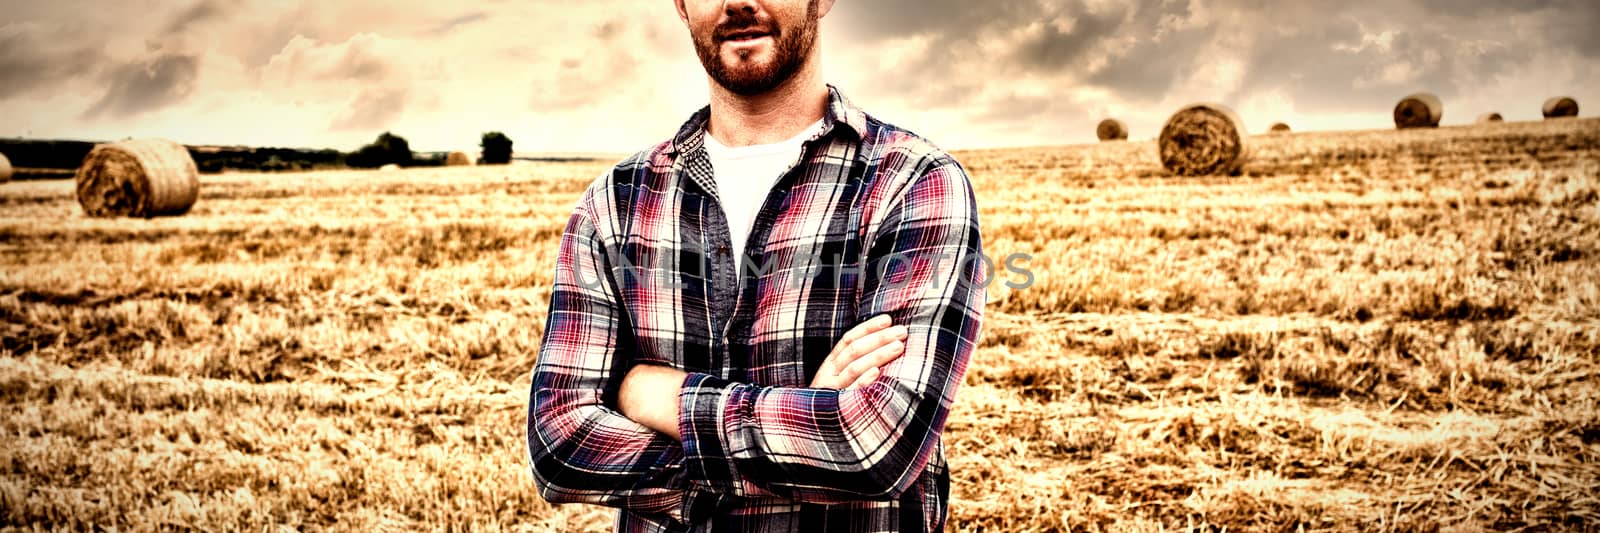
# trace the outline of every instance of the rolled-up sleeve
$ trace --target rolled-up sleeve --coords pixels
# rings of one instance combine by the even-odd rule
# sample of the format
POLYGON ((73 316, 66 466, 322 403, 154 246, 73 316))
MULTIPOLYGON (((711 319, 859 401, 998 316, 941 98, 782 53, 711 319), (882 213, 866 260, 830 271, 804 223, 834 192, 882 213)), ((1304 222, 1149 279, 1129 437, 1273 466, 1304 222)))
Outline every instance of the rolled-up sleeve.
POLYGON ((578 204, 561 237, 547 319, 532 379, 527 437, 531 464, 541 496, 554 503, 588 503, 679 517, 684 483, 681 446, 676 441, 628 419, 615 410, 615 392, 632 359, 628 351, 634 345, 626 317, 609 274, 607 253, 592 216, 592 188, 578 204))
POLYGON ((771 494, 805 501, 824 502, 897 498, 917 480, 936 448, 950 408, 978 338, 985 296, 986 276, 975 199, 967 174, 953 159, 946 156, 924 160, 870 237, 867 258, 872 267, 863 286, 856 322, 884 313, 909 330, 904 355, 886 366, 874 384, 851 390, 767 387, 732 382, 702 373, 690 373, 679 396, 682 443, 687 477, 695 483, 740 496, 771 494))

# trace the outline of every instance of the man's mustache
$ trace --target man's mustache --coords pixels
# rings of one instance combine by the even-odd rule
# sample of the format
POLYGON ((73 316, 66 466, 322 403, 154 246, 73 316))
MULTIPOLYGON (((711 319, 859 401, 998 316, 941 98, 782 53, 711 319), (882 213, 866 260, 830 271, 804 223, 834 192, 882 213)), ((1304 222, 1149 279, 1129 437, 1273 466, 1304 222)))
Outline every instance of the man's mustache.
POLYGON ((762 33, 776 38, 779 34, 779 29, 768 21, 763 21, 754 14, 740 12, 717 26, 713 33, 714 39, 719 42, 728 40, 736 35, 752 33, 762 33))

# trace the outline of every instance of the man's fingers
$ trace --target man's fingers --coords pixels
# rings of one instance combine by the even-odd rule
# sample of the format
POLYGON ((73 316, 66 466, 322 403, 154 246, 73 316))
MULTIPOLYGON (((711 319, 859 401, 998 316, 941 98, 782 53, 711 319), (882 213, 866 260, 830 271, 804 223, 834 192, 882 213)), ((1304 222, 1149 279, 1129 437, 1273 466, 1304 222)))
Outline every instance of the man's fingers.
POLYGON ((873 369, 881 367, 904 354, 904 341, 896 340, 888 344, 880 347, 850 363, 839 375, 847 377, 851 381, 873 369))
POLYGON ((857 339, 834 356, 834 368, 843 369, 849 367, 858 359, 878 349, 906 338, 908 331, 904 326, 895 326, 880 330, 857 339))
POLYGON ((833 357, 836 354, 844 347, 849 345, 858 339, 870 333, 876 332, 888 327, 891 323, 891 317, 887 314, 880 314, 854 327, 845 333, 830 352, 829 357, 833 357))
POLYGON ((845 389, 856 389, 870 384, 876 380, 881 374, 881 369, 878 367, 873 367, 860 376, 845 389))
POLYGON ((879 314, 847 331, 820 366, 812 385, 833 388, 842 388, 857 380, 868 370, 881 365, 867 365, 850 368, 853 363, 867 355, 905 338, 908 333, 904 326, 893 326, 891 317, 887 314, 879 314))

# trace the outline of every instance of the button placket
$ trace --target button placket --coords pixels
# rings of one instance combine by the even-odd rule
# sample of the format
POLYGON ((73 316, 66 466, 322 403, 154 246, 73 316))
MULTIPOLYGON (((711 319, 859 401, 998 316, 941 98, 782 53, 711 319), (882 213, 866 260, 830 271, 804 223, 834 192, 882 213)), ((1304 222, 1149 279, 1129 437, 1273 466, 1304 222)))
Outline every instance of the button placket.
POLYGON ((731 354, 728 335, 738 291, 737 264, 731 256, 731 229, 716 190, 712 167, 702 145, 697 145, 687 153, 686 169, 691 181, 698 187, 705 200, 700 218, 703 223, 702 234, 708 236, 707 249, 711 256, 707 266, 710 271, 707 278, 712 283, 709 292, 712 301, 708 303, 712 313, 712 350, 722 377, 727 378, 731 369, 725 358, 731 354))

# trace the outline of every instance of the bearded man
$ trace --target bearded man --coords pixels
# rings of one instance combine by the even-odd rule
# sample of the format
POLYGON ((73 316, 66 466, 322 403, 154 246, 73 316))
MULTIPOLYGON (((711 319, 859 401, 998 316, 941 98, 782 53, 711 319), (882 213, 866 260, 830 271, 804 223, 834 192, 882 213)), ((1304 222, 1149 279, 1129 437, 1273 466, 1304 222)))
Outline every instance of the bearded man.
POLYGON ((710 99, 671 139, 625 159, 587 188, 575 208, 560 243, 549 311, 532 379, 528 432, 531 466, 541 495, 553 503, 579 502, 617 507, 619 531, 942 531, 947 516, 950 478, 940 435, 979 334, 987 277, 972 186, 960 163, 928 141, 864 113, 821 77, 818 28, 835 3, 830 0, 674 0, 709 79, 710 99))

